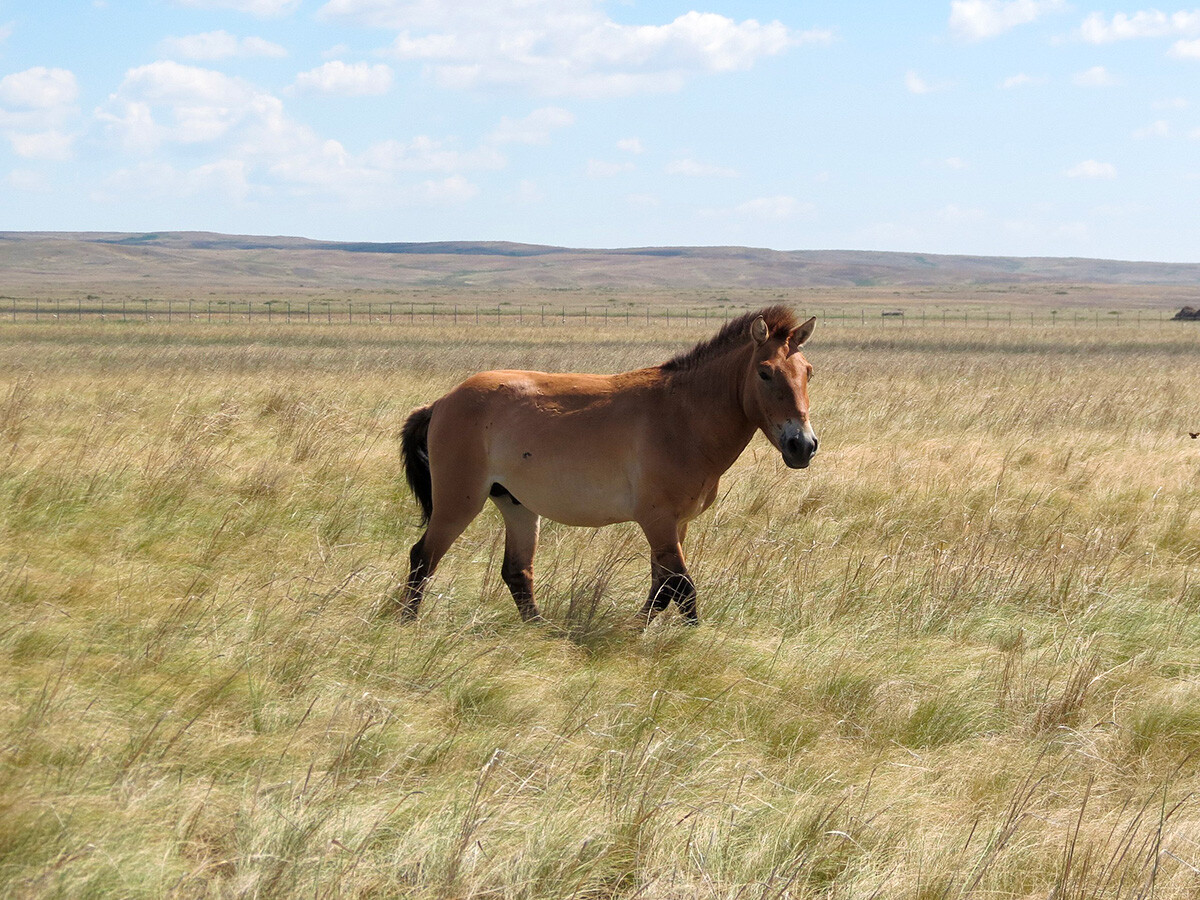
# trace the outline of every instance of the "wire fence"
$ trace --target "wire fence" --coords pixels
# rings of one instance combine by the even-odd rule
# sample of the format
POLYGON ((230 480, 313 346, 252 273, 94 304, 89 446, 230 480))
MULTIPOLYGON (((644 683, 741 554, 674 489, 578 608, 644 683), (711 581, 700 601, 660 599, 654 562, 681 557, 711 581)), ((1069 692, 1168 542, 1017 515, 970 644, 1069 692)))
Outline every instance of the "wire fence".
MULTIPOLYGON (((92 297, 69 300, 18 299, 0 297, 0 323, 63 323, 78 322, 186 324, 354 325, 390 325, 443 324, 489 326, 548 326, 563 325, 608 326, 647 324, 710 325, 714 327, 753 307, 624 305, 620 306, 420 303, 415 301, 272 300, 268 301, 124 299, 110 300, 92 297)), ((814 315, 828 324, 865 327, 948 327, 954 325, 986 327, 1040 326, 1044 327, 1159 326, 1175 321, 1173 309, 1019 309, 855 307, 843 305, 796 307, 801 316, 814 315)))

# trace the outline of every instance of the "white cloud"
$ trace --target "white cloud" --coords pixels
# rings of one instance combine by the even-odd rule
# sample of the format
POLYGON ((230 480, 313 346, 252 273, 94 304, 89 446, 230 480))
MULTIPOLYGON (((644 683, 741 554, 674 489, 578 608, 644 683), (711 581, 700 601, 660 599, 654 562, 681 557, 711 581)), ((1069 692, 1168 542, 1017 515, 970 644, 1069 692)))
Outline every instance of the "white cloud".
POLYGON ((943 159, 943 166, 952 170, 964 170, 968 168, 966 161, 959 157, 955 156, 943 159))
POLYGON ((281 46, 257 37, 240 38, 223 30, 184 36, 166 38, 159 44, 163 55, 195 60, 217 60, 235 57, 258 57, 279 58, 287 56, 287 50, 281 46))
POLYGON ((356 96, 377 96, 387 93, 391 86, 393 74, 391 68, 384 64, 370 64, 363 62, 349 64, 336 60, 297 75, 294 86, 301 92, 345 97, 356 96))
POLYGON ((75 135, 68 132, 69 124, 78 118, 79 111, 75 103, 78 97, 78 87, 74 74, 68 70, 36 67, 10 74, 0 80, 0 124, 16 155, 29 159, 62 160, 71 158, 75 135))
POLYGON ((489 137, 494 143, 513 143, 535 145, 543 145, 548 144, 552 131, 573 125, 576 118, 568 111, 558 107, 543 107, 518 120, 503 117, 489 137))
POLYGON ((10 38, 14 30, 14 23, 11 22, 0 25, 0 44, 2 44, 10 38))
POLYGON ((1130 39, 1200 35, 1200 10, 1188 12, 1182 11, 1169 14, 1156 10, 1145 10, 1130 15, 1118 12, 1109 19, 1099 12, 1090 13, 1080 26, 1080 35, 1084 41, 1095 44, 1101 44, 1130 39))
POLYGON ((276 17, 291 14, 299 5, 300 0, 173 0, 178 5, 191 8, 206 9, 228 9, 246 13, 262 18, 276 17))
POLYGON ((717 165, 700 162, 689 158, 685 158, 670 162, 666 167, 665 172, 670 175, 679 175, 691 177, 717 177, 730 178, 737 177, 739 173, 733 169, 717 165))
POLYGON ((1189 102, 1186 98, 1180 97, 1168 98, 1156 101, 1152 104, 1152 108, 1156 110, 1175 110, 1188 108, 1189 102))
POLYGON ((977 41, 998 36, 1016 27, 1034 22, 1044 14, 1064 8, 1064 0, 952 0, 949 25, 953 34, 962 40, 977 41))
POLYGON ((1180 59, 1200 59, 1200 39, 1195 39, 1191 40, 1177 40, 1168 51, 1168 55, 1180 59))
POLYGON ((1148 125, 1135 130, 1131 135, 1136 139, 1161 138, 1166 138, 1171 136, 1171 129, 1169 123, 1164 120, 1158 120, 1148 125))
POLYGON ((640 154, 644 152, 644 148, 640 138, 635 137, 618 140, 616 145, 617 149, 627 153, 640 154))
POLYGON ((160 61, 129 70, 118 89, 96 115, 129 149, 148 152, 165 142, 188 144, 210 142, 224 137, 237 127, 282 118, 280 102, 243 81, 213 70, 183 65, 172 61, 160 61))
POLYGON ((1116 85, 1119 81, 1103 66, 1095 66, 1072 76, 1072 81, 1075 85, 1083 87, 1107 87, 1116 85))
POLYGON ((1040 77, 1036 77, 1023 73, 1019 73, 1005 79, 1001 84, 1000 87, 1007 90, 1038 85, 1045 83, 1045 79, 1040 77))
POLYGON ((57 68, 51 69, 39 66, 5 76, 0 81, 0 104, 26 109, 48 109, 73 103, 78 98, 78 88, 75 76, 71 71, 57 68))
POLYGON ((608 162, 589 158, 586 170, 589 178, 603 178, 612 177, 627 171, 632 171, 635 167, 632 162, 608 162))
POLYGON ((1112 164, 1089 159, 1081 162, 1066 171, 1067 177, 1085 179, 1112 179, 1116 177, 1116 168, 1112 164))
POLYGON ((52 130, 28 134, 14 133, 9 135, 14 151, 19 156, 30 159, 54 160, 58 161, 71 159, 75 136, 52 130))
POLYGON ((235 198, 270 197, 280 192, 299 197, 326 198, 355 209, 409 204, 457 204, 476 196, 479 189, 466 178, 467 171, 504 168, 508 161, 488 142, 465 150, 454 141, 423 136, 378 142, 354 151, 335 140, 325 140, 287 115, 282 100, 248 83, 213 70, 161 61, 129 70, 119 87, 95 115, 127 150, 144 155, 143 161, 118 173, 96 196, 117 195, 124 185, 137 185, 131 195, 188 196, 198 193, 218 193, 235 198), (192 169, 178 169, 164 159, 171 144, 186 144, 215 162, 192 169))
POLYGON ((543 95, 617 96, 644 92, 677 90, 695 74, 749 69, 762 58, 777 55, 800 44, 829 42, 833 35, 827 31, 796 32, 777 21, 763 23, 750 19, 739 22, 714 13, 689 12, 666 24, 635 26, 613 22, 595 0, 330 0, 319 10, 320 17, 399 31, 389 51, 396 58, 425 62, 427 75, 444 86, 464 89, 494 84, 522 87, 543 95))

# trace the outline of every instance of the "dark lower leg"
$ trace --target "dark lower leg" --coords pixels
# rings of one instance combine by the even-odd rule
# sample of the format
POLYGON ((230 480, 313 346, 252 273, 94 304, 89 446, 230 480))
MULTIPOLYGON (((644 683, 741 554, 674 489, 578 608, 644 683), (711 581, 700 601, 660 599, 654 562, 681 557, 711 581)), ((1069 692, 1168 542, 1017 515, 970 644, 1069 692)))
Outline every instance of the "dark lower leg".
POLYGON ((533 595, 532 565, 524 565, 518 560, 513 559, 506 555, 503 562, 501 572, 502 578, 512 594, 522 620, 526 622, 537 620, 541 617, 533 595))
POLYGON ((431 574, 429 563, 424 551, 425 536, 422 536, 410 550, 410 569, 406 585, 402 591, 398 590, 393 594, 393 600, 399 608, 401 618, 406 621, 416 620, 423 594, 425 584, 431 574))
POLYGON ((674 601, 687 624, 698 624, 695 587, 686 570, 679 572, 661 570, 656 567, 653 575, 650 594, 640 613, 640 618, 643 624, 649 624, 659 612, 665 609, 674 601))

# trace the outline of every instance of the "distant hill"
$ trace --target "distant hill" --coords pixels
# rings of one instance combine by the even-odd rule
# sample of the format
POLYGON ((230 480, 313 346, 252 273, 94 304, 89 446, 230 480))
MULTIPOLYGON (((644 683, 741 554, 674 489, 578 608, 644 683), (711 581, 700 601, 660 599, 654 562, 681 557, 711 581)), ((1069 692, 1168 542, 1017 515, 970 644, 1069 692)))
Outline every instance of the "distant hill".
POLYGON ((147 234, 0 232, 0 290, 96 290, 264 291, 380 291, 423 288, 552 291, 570 289, 618 291, 831 288, 1063 284, 1200 286, 1200 265, 1074 258, 998 257, 839 250, 779 251, 739 247, 656 247, 613 249, 581 249, 502 242, 344 243, 284 237, 165 232, 147 234))

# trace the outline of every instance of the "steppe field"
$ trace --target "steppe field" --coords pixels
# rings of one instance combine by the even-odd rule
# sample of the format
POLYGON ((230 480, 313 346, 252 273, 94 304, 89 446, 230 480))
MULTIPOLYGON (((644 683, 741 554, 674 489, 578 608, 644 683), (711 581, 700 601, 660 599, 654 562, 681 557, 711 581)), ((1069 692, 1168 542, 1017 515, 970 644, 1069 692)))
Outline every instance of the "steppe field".
POLYGON ((481 368, 611 371, 657 363, 714 331, 715 323, 665 326, 230 325, 0 322, 0 897, 228 898, 887 898, 1193 898, 1200 894, 1200 438, 1200 324, 865 328, 820 322, 806 353, 816 370, 810 393, 822 450, 808 471, 789 471, 760 435, 723 481, 719 502, 690 528, 687 550, 704 623, 693 630, 667 614, 643 634, 629 626, 649 586, 648 552, 633 525, 593 531, 545 525, 536 570, 546 625, 523 626, 500 578, 501 518, 489 507, 442 563, 415 626, 380 614, 418 533, 418 513, 400 474, 396 436, 405 414, 481 368))

